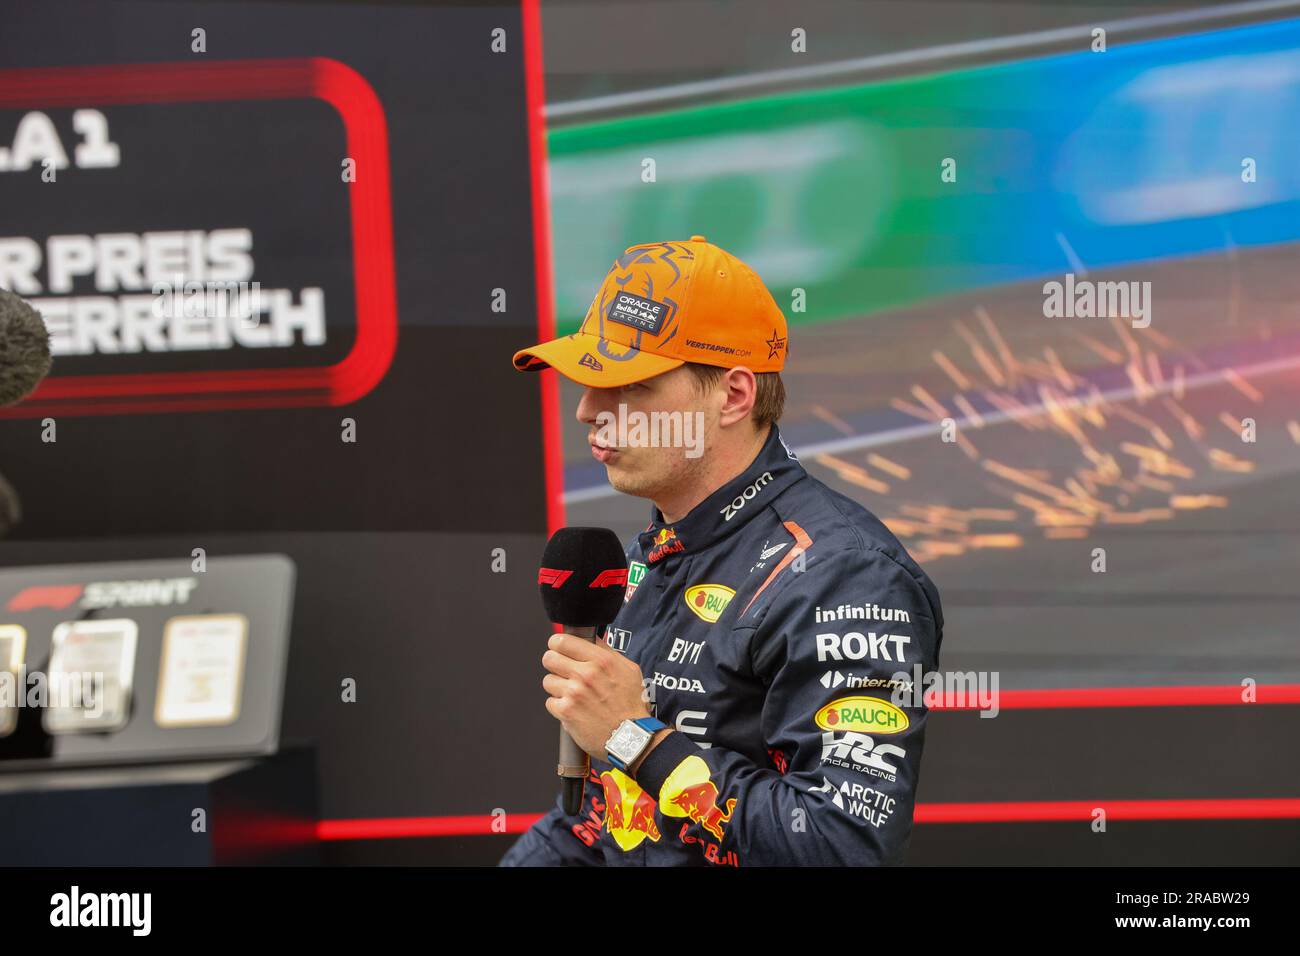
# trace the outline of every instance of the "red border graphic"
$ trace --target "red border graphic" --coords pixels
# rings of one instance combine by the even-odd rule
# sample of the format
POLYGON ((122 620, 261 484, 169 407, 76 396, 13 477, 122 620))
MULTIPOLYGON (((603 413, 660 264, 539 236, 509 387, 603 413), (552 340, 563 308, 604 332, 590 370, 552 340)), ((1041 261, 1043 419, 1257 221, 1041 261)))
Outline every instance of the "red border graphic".
MULTIPOLYGON (((1300 819, 1300 798, 1116 799, 1098 798, 1089 800, 946 803, 917 803, 913 821, 919 825, 954 823, 1013 823, 1080 820, 1090 821, 1096 808, 1105 808, 1111 819, 1155 820, 1300 819)), ((1255 704, 1244 702, 1241 685, 1181 686, 1135 688, 1109 687, 1003 691, 998 699, 1000 708, 1030 709, 1218 705, 1228 706, 1289 705, 1300 703, 1300 684, 1257 684, 1255 704)), ((396 818, 331 819, 317 821, 317 839, 324 841, 491 835, 501 833, 499 818, 484 815, 396 818)), ((543 813, 509 813, 505 833, 524 833, 543 813)), ((938 712, 971 708, 933 708, 938 712)))
MULTIPOLYGON (((555 337, 549 184, 546 138, 543 39, 540 0, 523 0, 521 12, 525 42, 525 92, 530 161, 537 304, 538 341, 547 341, 555 337)), ((553 533, 565 524, 565 509, 562 498, 563 487, 558 374, 537 374, 539 385, 548 532, 553 533)))
POLYGON ((0 412, 0 419, 48 415, 95 415, 346 404, 364 397, 386 374, 396 348, 397 322, 387 131, 384 109, 373 89, 358 72, 338 61, 326 58, 304 58, 0 70, 0 107, 29 109, 127 104, 205 102, 318 98, 337 110, 345 126, 348 155, 356 161, 359 176, 349 184, 354 265, 357 332, 352 350, 332 366, 194 372, 88 375, 47 378, 23 404, 0 412))

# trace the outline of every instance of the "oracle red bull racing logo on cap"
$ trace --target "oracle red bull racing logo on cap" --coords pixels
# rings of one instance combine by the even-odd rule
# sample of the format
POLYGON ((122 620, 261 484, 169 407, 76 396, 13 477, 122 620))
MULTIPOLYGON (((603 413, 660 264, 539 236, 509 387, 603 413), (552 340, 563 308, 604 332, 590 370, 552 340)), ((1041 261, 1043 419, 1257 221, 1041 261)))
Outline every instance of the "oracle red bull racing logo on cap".
POLYGON ((668 777, 660 791, 660 811, 664 816, 685 817, 700 825, 719 841, 723 840, 725 824, 731 820, 737 802, 734 798, 726 801, 725 806, 719 806, 719 788, 711 781, 709 767, 701 757, 691 756, 681 762, 668 777))
POLYGON ((656 337, 661 333, 665 319, 671 314, 672 309, 669 304, 625 291, 616 294, 608 309, 607 318, 611 321, 628 326, 656 337))
POLYGON ((888 701, 868 696, 852 696, 837 699, 821 708, 815 715, 815 724, 824 730, 882 734, 900 733, 909 726, 909 719, 903 711, 888 701))
POLYGON ((633 780, 617 769, 612 769, 601 774, 600 778, 605 798, 605 827, 622 851, 628 852, 635 849, 647 838, 656 843, 662 837, 655 821, 655 800, 633 780))

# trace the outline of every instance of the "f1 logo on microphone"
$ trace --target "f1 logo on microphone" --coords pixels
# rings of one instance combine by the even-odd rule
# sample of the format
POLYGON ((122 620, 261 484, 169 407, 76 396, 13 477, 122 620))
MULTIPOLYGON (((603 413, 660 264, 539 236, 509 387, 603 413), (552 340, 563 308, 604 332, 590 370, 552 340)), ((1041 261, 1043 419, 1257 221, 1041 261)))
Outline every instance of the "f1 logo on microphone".
MULTIPOLYGON (((620 568, 604 570, 588 585, 589 588, 626 587, 627 579, 627 568, 620 568)), ((549 585, 556 588, 561 587, 572 574, 572 570, 560 569, 539 568, 538 585, 549 585)))
POLYGON ((593 588, 617 587, 625 588, 627 583, 627 568, 621 567, 602 571, 588 587, 593 588))

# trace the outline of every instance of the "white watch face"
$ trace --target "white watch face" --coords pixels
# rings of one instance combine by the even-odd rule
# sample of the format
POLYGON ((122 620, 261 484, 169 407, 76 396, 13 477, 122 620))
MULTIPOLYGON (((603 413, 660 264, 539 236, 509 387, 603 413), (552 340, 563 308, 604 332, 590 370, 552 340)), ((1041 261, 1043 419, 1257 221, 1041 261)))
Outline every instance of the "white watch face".
POLYGON ((650 738, 651 734, 630 720, 624 720, 611 736, 606 745, 606 750, 625 765, 630 764, 641 752, 650 738))

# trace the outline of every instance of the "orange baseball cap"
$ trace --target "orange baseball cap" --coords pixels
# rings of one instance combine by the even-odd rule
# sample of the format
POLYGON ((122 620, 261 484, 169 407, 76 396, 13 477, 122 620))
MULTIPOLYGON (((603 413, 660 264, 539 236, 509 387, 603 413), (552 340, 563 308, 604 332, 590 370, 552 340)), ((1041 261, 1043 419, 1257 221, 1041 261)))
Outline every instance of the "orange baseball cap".
POLYGON ((696 234, 687 241, 669 241, 631 246, 614 262, 577 332, 518 352, 512 358, 517 370, 539 370, 550 366, 580 384, 592 387, 615 387, 641 381, 691 362, 727 367, 744 366, 758 373, 782 370, 788 351, 787 320, 758 276, 747 264, 696 234))

